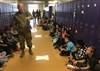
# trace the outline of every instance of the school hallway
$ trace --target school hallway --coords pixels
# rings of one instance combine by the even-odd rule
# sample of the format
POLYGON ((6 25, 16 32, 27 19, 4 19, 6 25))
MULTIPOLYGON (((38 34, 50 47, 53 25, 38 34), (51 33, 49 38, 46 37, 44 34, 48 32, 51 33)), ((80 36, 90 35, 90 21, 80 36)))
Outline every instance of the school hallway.
POLYGON ((28 50, 28 48, 25 49, 25 56, 22 58, 20 58, 20 51, 16 52, 14 52, 14 56, 15 57, 11 58, 10 59, 3 68, 3 71, 69 71, 65 65, 67 58, 68 57, 62 57, 59 55, 59 51, 54 49, 54 47, 52 45, 52 39, 49 35, 49 31, 43 31, 41 27, 39 26, 37 27, 37 31, 33 32, 32 33, 33 40, 32 38, 33 46, 33 48, 32 49, 34 54, 33 55, 29 55, 28 50))

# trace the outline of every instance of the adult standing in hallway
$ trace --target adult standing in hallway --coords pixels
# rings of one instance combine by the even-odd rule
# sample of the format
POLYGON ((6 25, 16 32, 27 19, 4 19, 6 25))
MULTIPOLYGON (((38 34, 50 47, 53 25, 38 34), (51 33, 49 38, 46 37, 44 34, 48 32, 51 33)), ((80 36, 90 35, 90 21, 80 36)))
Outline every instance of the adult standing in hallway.
POLYGON ((36 13, 33 8, 32 14, 34 18, 33 21, 33 29, 37 28, 36 27, 36 13))
POLYGON ((33 17, 29 12, 24 9, 24 4, 23 3, 19 3, 17 6, 18 10, 18 12, 16 12, 14 18, 14 22, 13 26, 14 30, 17 30, 19 35, 19 40, 21 52, 20 58, 24 57, 25 53, 24 51, 25 47, 25 40, 27 44, 27 45, 29 48, 29 54, 32 55, 33 55, 32 48, 31 50, 32 46, 32 39, 31 32, 31 28, 29 20, 33 19, 33 17))
POLYGON ((45 10, 43 10, 43 14, 42 18, 45 18, 45 10))
POLYGON ((39 10, 37 8, 36 13, 36 18, 38 24, 39 22, 39 10))
POLYGON ((32 14, 35 19, 36 17, 36 13, 33 8, 32 14))
POLYGON ((41 12, 39 8, 39 14, 38 12, 39 16, 39 19, 41 19, 41 12))

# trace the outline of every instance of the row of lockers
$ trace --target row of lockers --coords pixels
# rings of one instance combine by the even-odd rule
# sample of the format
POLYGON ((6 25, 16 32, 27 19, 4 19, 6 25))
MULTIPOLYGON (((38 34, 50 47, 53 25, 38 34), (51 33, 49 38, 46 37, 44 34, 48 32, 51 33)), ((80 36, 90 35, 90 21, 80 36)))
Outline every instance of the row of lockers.
POLYGON ((17 10, 17 7, 14 6, 10 4, 5 3, 1 3, 0 1, 0 26, 1 24, 0 29, 0 33, 4 31, 4 30, 7 26, 10 27, 12 23, 14 14, 17 10))
MULTIPOLYGON (((58 4, 56 6, 56 21, 59 22, 59 23, 64 25, 69 29, 73 31, 72 33, 74 33, 76 30, 78 34, 77 35, 79 38, 84 40, 86 44, 86 45, 91 44, 95 46, 97 47, 95 48, 99 48, 100 44, 100 20, 99 22, 100 16, 100 0, 78 0, 70 2, 66 3, 58 4), (99 43, 99 47, 98 45, 99 43)), ((99 53, 99 51, 97 50, 98 52, 96 53, 99 53)))
POLYGON ((100 1, 98 0, 76 0, 78 1, 74 1, 60 4, 56 4, 56 11, 59 12, 71 12, 69 13, 74 12, 76 12, 74 11, 78 12, 85 9, 92 8, 99 7, 99 5, 100 1), (58 9, 58 7, 59 7, 59 8, 58 9))
POLYGON ((0 15, 2 13, 15 12, 17 11, 16 7, 13 5, 5 3, 1 3, 0 1, 0 15))
POLYGON ((45 13, 44 17, 47 18, 51 18, 52 16, 52 6, 50 6, 48 7, 49 11, 45 11, 45 12, 44 15, 45 13))
MULTIPOLYGON (((96 23, 96 20, 99 16, 100 15, 99 12, 100 8, 99 10, 100 7, 99 6, 100 1, 98 0, 78 0, 80 1, 75 1, 63 4, 60 4, 56 5, 56 16, 59 16, 57 17, 62 16, 63 16, 69 19, 69 18, 73 21, 78 22, 82 21, 87 22, 87 20, 90 21, 92 21, 88 19, 90 19, 90 16, 93 21, 94 19, 96 23), (67 9, 66 10, 66 11, 63 10, 67 9), (66 5, 69 4, 68 6, 66 5), (74 8, 71 8, 72 7, 74 8)), ((68 23, 70 23, 69 21, 68 23)))

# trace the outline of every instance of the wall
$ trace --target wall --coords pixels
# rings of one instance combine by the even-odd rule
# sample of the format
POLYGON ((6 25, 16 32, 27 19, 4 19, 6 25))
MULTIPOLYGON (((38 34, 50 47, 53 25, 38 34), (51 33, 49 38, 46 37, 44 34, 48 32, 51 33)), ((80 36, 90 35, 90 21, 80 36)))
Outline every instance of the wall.
POLYGON ((17 0, 0 0, 0 2, 6 3, 13 4, 17 3, 17 0))
POLYGON ((28 11, 28 4, 38 4, 40 11, 41 9, 41 15, 45 6, 45 2, 43 1, 33 1, 29 0, 27 1, 21 0, 17 1, 20 2, 24 3, 26 11, 27 9, 28 11))
POLYGON ((4 29, 8 26, 9 28, 12 23, 14 14, 17 10, 18 9, 14 6, 10 4, 6 3, 4 3, 0 2, 0 33, 4 31, 4 29))
POLYGON ((43 10, 45 6, 44 3, 40 3, 42 4, 39 4, 39 8, 41 12, 41 16, 43 16, 43 10))

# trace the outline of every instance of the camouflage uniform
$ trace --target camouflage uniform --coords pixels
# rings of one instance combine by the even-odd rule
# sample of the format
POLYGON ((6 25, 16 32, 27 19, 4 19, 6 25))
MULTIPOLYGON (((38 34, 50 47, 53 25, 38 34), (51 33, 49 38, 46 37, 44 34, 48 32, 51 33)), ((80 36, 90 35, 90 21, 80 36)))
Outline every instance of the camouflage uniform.
POLYGON ((29 48, 30 50, 32 46, 32 44, 31 40, 32 40, 31 32, 31 28, 29 20, 33 18, 33 17, 28 11, 24 10, 22 13, 18 12, 15 13, 14 20, 14 30, 17 30, 18 32, 20 45, 21 50, 24 52, 25 46, 25 39, 27 44, 27 45, 29 48), (24 18, 29 17, 28 20, 27 20, 24 18))

